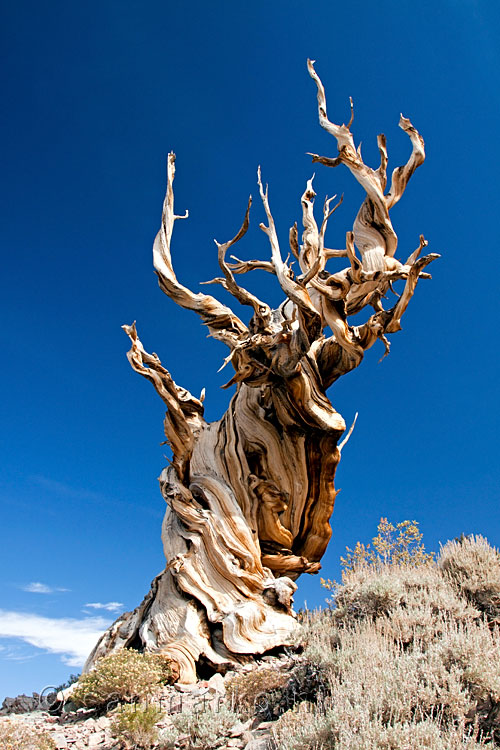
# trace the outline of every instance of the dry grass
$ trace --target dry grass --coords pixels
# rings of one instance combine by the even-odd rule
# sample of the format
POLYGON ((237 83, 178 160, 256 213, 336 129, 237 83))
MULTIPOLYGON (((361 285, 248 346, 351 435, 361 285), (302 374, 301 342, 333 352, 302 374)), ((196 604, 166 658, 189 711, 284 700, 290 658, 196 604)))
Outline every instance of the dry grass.
POLYGON ((16 719, 4 719, 0 721, 0 750, 54 750, 56 746, 48 733, 29 728, 24 721, 16 719))

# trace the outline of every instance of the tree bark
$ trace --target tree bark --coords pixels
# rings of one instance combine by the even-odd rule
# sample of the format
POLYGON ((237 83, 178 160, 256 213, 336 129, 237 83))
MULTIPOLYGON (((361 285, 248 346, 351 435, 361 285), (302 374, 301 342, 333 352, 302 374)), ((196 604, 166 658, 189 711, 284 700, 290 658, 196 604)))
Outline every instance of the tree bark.
POLYGON ((300 244, 296 224, 290 231, 290 247, 302 271, 297 277, 282 256, 266 189, 258 172, 258 186, 268 223, 259 225, 270 241, 271 259, 227 262, 226 253, 248 230, 251 198, 240 230, 232 240, 216 246, 223 276, 212 281, 223 286, 241 303, 254 309, 248 326, 211 295, 193 293, 176 279, 169 248, 175 220, 174 205, 175 155, 168 156, 167 185, 161 228, 154 243, 154 263, 161 289, 180 306, 197 312, 212 334, 231 349, 226 361, 236 371, 226 387, 236 384, 236 391, 222 420, 209 424, 203 419, 203 402, 175 383, 156 355, 146 352, 134 326, 123 326, 133 344, 128 356, 133 369, 151 381, 166 405, 165 434, 172 450, 172 462, 160 475, 160 486, 167 508, 161 532, 167 564, 138 608, 121 616, 101 638, 84 667, 90 670, 100 656, 125 646, 163 652, 179 664, 181 682, 194 682, 198 663, 205 662, 219 669, 291 642, 295 621, 292 599, 299 574, 317 572, 331 535, 330 519, 335 500, 334 476, 345 441, 338 443, 347 426, 325 393, 335 380, 359 365, 366 351, 380 338, 388 351, 387 333, 396 332, 419 278, 430 276, 422 271, 438 255, 418 256, 427 244, 423 237, 404 265, 395 258, 397 239, 388 211, 400 198, 410 177, 425 157, 423 140, 407 119, 401 117, 400 125, 410 138, 413 151, 407 164, 394 170, 390 191, 385 195, 387 156, 385 136, 377 137, 382 161, 376 171, 366 166, 355 147, 350 125, 337 126, 327 119, 324 88, 310 60, 309 72, 317 86, 320 124, 337 139, 338 155, 334 158, 313 155, 313 161, 334 167, 344 163, 367 192, 343 250, 325 248, 325 235, 333 199, 325 200, 321 226, 315 222, 313 180, 309 180, 301 200, 303 232, 300 244), (239 285, 235 276, 257 269, 274 273, 286 299, 276 311, 239 285), (397 279, 406 283, 393 308, 385 311, 381 302, 397 279), (368 306, 374 310, 363 325, 351 326, 347 318, 368 306), (325 270, 328 260, 347 257, 350 266, 333 274, 325 270))

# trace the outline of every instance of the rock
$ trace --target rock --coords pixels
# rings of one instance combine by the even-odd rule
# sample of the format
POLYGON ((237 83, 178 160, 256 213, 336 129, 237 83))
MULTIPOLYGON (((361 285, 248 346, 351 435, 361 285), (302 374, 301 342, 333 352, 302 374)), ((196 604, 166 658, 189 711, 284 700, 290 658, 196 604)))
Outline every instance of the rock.
POLYGON ((230 732, 230 737, 238 737, 244 734, 249 728, 252 723, 253 719, 251 718, 246 721, 237 723, 233 726, 230 732))
POLYGON ((174 688, 178 691, 184 693, 192 693, 197 691, 201 688, 199 687, 207 684, 205 683, 201 683, 191 683, 187 684, 181 683, 175 683, 174 688))
POLYGON ((258 723, 258 724, 255 728, 257 731, 268 730, 273 726, 275 722, 273 721, 262 721, 258 723))
POLYGON ((110 719, 105 716, 102 716, 97 720, 95 725, 97 729, 104 730, 111 726, 111 722, 110 719))
POLYGON ((2 704, 2 709, 6 714, 11 713, 16 713, 16 714, 34 711, 39 708, 40 701, 40 697, 36 692, 31 697, 24 694, 19 695, 13 698, 7 697, 4 700, 2 704))
POLYGON ((96 732, 88 735, 88 748, 94 748, 99 746, 104 740, 104 732, 96 732))
POLYGON ((225 685, 223 676, 220 673, 216 673, 208 680, 207 685, 208 689, 216 692, 222 695, 226 694, 225 693, 225 685))
POLYGON ((244 750, 269 750, 270 746, 270 740, 269 736, 262 738, 254 738, 245 745, 244 750))
POLYGON ((59 732, 55 732, 52 736, 52 740, 54 741, 57 750, 67 750, 68 746, 67 740, 64 734, 59 732))

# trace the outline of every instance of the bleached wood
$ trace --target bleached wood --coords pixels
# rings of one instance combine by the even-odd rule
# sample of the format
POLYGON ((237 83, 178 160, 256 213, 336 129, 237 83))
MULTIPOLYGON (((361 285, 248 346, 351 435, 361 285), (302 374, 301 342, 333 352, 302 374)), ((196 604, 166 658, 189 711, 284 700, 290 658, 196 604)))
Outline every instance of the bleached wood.
POLYGON ((204 394, 198 399, 176 384, 156 354, 149 354, 138 337, 135 324, 124 328, 132 343, 128 357, 133 369, 151 382, 166 405, 165 434, 172 451, 172 462, 160 475, 160 489, 167 505, 162 534, 167 563, 139 608, 120 617, 97 644, 86 665, 89 670, 101 655, 126 646, 164 652, 178 663, 182 682, 194 681, 200 660, 220 669, 290 641, 295 622, 292 604, 298 575, 317 572, 331 535, 330 519, 335 501, 334 474, 342 453, 357 421, 341 441, 346 425, 325 392, 334 381, 360 364, 367 349, 380 339, 389 353, 388 334, 397 331, 420 277, 430 278, 424 270, 438 255, 419 256, 428 243, 421 235, 418 249, 403 263, 396 259, 397 238, 388 212, 401 197, 411 175, 425 158, 424 141, 408 119, 401 117, 400 126, 410 138, 413 150, 407 164, 394 170, 387 194, 387 151, 385 135, 377 138, 381 164, 375 170, 365 165, 352 135, 353 107, 348 125, 336 125, 327 118, 325 90, 312 62, 308 61, 309 73, 317 85, 319 124, 336 139, 338 157, 313 156, 313 161, 328 166, 346 165, 367 193, 343 248, 331 250, 324 245, 328 221, 343 201, 330 208, 335 198, 325 199, 320 226, 315 219, 313 178, 308 180, 301 201, 303 230, 300 242, 297 223, 290 228, 289 246, 301 272, 283 259, 268 194, 258 170, 258 187, 267 222, 259 225, 270 242, 270 260, 226 260, 227 253, 249 230, 250 198, 242 226, 233 239, 216 245, 222 276, 206 283, 219 283, 240 303, 254 310, 248 325, 212 296, 193 292, 178 281, 172 264, 171 241, 175 220, 174 201, 175 155, 169 154, 167 162, 167 187, 160 230, 154 242, 153 258, 161 289, 178 305, 196 311, 213 336, 226 344, 230 350, 222 366, 231 365, 235 372, 225 387, 237 384, 228 409, 219 422, 207 423, 204 418, 204 394), (237 283, 236 275, 262 269, 275 276, 286 299, 276 311, 237 283), (398 280, 405 283, 392 308, 385 310, 382 301, 398 280), (352 325, 348 319, 368 306, 372 311, 362 325, 352 325), (344 258, 349 262, 342 270, 327 271, 327 262, 344 258))

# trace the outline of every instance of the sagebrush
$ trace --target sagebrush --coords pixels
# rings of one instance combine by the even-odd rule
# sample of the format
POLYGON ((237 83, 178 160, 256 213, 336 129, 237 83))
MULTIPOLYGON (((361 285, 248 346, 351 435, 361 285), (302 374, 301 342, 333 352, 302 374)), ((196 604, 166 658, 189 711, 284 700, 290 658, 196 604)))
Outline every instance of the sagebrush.
POLYGON ((320 708, 309 702, 285 713, 275 726, 276 745, 284 750, 315 750, 333 748, 340 750, 400 750, 424 747, 438 750, 481 747, 486 743, 500 743, 500 637, 497 614, 500 589, 500 557, 483 537, 471 537, 445 545, 437 559, 425 551, 417 524, 409 522, 393 525, 383 518, 373 548, 359 544, 344 559, 342 582, 324 581, 334 596, 327 610, 310 614, 301 627, 305 661, 328 671, 329 692, 320 708), (387 530, 393 540, 387 542, 387 530))
POLYGON ((99 659, 94 669, 87 673, 80 676, 71 694, 71 700, 77 705, 88 707, 99 706, 125 701, 134 701, 154 693, 160 685, 170 681, 172 673, 169 661, 158 654, 141 653, 131 649, 123 649, 99 659))
POLYGON ((168 750, 174 747, 177 740, 183 737, 188 741, 187 747, 199 750, 213 750, 225 744, 224 739, 228 736, 231 729, 239 720, 239 715, 222 704, 217 710, 207 709, 202 711, 196 710, 186 711, 180 714, 172 716, 172 726, 159 731, 159 746, 168 750))

